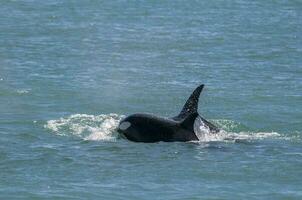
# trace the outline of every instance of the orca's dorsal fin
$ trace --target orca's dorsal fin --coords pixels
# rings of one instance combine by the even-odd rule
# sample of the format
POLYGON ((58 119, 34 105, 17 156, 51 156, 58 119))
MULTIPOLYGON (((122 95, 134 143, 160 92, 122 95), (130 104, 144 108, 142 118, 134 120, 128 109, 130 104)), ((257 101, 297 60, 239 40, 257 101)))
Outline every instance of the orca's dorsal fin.
POLYGON ((198 86, 193 92, 186 102, 182 109, 182 110, 179 115, 173 118, 173 119, 177 120, 181 120, 185 118, 189 115, 195 113, 199 114, 198 113, 198 103, 200 94, 204 87, 204 84, 198 86))
POLYGON ((180 122, 181 127, 183 127, 183 128, 188 130, 192 132, 194 132, 194 127, 195 119, 199 116, 197 112, 193 113, 190 114, 180 122))

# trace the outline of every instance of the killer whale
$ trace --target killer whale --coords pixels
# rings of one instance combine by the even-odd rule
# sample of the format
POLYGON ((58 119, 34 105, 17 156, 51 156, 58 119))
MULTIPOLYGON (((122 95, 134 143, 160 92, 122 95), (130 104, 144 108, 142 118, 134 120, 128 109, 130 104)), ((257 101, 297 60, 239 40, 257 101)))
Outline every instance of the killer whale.
POLYGON ((117 131, 124 137, 131 141, 138 142, 143 142, 147 143, 158 142, 162 141, 165 142, 182 142, 198 140, 198 138, 194 130, 194 124, 196 119, 199 118, 205 127, 209 129, 211 133, 217 133, 220 129, 202 117, 198 113, 198 107, 199 97, 204 87, 204 83, 195 89, 186 102, 181 111, 177 116, 169 118, 165 118, 156 116, 151 114, 139 113, 130 115, 120 121, 117 131))

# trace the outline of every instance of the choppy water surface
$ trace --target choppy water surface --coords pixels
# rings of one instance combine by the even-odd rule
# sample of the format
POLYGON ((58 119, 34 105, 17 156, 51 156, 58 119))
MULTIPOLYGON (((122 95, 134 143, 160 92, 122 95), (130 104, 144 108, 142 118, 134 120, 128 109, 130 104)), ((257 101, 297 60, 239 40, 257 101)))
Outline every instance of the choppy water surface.
POLYGON ((101 2, 97 1, 3 1, 0 8, 0 199, 206 199, 302 199, 302 60, 302 34, 301 17, 302 5, 300 1, 134 1, 101 2), (119 137, 115 130, 120 120, 126 115, 137 112, 146 112, 168 117, 177 115, 192 90, 202 82, 207 86, 201 96, 199 112, 224 130, 214 135, 199 133, 200 142, 143 144, 130 142, 119 137))

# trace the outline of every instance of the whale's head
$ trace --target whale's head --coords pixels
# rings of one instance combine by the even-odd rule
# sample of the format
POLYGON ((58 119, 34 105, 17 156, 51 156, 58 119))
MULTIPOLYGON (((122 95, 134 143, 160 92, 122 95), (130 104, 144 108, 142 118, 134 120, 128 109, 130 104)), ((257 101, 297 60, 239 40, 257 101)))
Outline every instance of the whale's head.
POLYGON ((120 121, 119 125, 117 129, 117 130, 121 136, 126 138, 129 140, 139 142, 154 142, 158 140, 163 134, 164 133, 162 132, 167 133, 170 131, 169 126, 166 119, 157 117, 153 115, 149 114, 142 113, 138 113, 129 116, 120 121))
POLYGON ((138 132, 141 126, 143 126, 142 120, 140 116, 132 115, 129 116, 120 121, 119 125, 117 129, 118 132, 123 136, 131 140, 136 140, 136 139, 138 136, 138 132))

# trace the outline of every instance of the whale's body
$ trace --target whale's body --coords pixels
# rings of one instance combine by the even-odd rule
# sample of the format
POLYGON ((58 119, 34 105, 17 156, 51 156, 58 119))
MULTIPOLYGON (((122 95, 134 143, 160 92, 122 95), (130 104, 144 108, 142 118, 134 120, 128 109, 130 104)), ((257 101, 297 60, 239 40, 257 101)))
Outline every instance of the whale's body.
POLYGON ((210 130, 210 132, 218 132, 219 130, 217 127, 200 116, 199 115, 197 110, 199 97, 204 85, 200 85, 200 86, 196 88, 187 101, 179 115, 171 118, 165 118, 156 116, 151 114, 147 114, 141 113, 130 115, 121 121, 117 130, 121 134, 129 140, 136 142, 148 142, 148 143, 161 141, 168 142, 173 142, 177 141, 181 142, 199 140, 194 130, 194 125, 197 118, 201 120, 204 126, 210 130))

